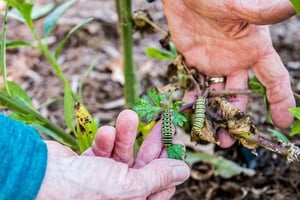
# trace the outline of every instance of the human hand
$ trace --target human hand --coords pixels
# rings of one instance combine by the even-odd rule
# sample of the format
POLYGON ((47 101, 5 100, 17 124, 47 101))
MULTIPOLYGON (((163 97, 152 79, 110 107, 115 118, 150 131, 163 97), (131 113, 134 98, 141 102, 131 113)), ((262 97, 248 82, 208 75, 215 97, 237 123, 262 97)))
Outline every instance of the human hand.
MULTIPOLYGON (((268 26, 265 24, 277 23, 295 14, 293 7, 289 0, 259 1, 235 0, 226 0, 222 1, 216 0, 207 1, 203 0, 179 0, 175 1, 163 0, 165 13, 167 18, 172 40, 180 53, 182 53, 188 65, 197 67, 198 71, 211 77, 226 77, 226 83, 211 84, 210 88, 215 90, 230 89, 247 89, 248 74, 248 70, 252 69, 257 77, 262 83, 266 87, 268 100, 270 105, 270 111, 272 119, 275 125, 281 128, 287 128, 293 122, 293 118, 287 109, 295 106, 295 102, 291 88, 289 79, 289 75, 280 58, 273 47, 268 26)), ((228 99, 242 110, 245 110, 248 102, 248 97, 244 94, 228 99)), ((220 146, 225 147, 231 146, 234 141, 224 130, 218 133, 218 139, 220 146)))
POLYGON ((189 177, 189 169, 187 165, 181 161, 163 158, 162 146, 159 127, 156 125, 143 144, 136 160, 133 157, 133 146, 136 135, 136 131, 138 123, 137 115, 131 111, 127 110, 120 113, 116 123, 116 128, 108 126, 104 126, 99 129, 92 147, 83 154, 79 156, 68 148, 55 142, 47 142, 48 152, 48 162, 46 172, 43 183, 39 192, 37 199, 137 199, 169 199, 173 194, 175 190, 175 186, 181 183, 189 177))

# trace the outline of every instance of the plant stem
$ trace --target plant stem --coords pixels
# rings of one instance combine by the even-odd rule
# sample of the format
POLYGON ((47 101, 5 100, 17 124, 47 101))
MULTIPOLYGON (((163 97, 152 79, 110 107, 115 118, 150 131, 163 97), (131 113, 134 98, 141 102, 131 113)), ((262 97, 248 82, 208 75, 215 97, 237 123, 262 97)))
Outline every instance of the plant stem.
POLYGON ((61 70, 61 69, 58 64, 55 60, 53 56, 50 53, 47 46, 43 44, 43 43, 40 37, 36 31, 34 27, 34 25, 32 21, 28 21, 27 24, 32 33, 34 37, 38 43, 39 48, 42 52, 45 57, 49 62, 53 68, 58 77, 59 77, 64 84, 67 84, 68 82, 61 70))
POLYGON ((123 68, 125 80, 124 90, 125 100, 126 100, 125 107, 130 108, 134 105, 136 100, 138 96, 138 85, 136 71, 134 66, 133 55, 133 40, 132 36, 133 30, 132 32, 131 11, 131 0, 116 0, 116 4, 118 13, 122 40, 123 58, 123 68))
POLYGON ((78 145, 76 140, 75 139, 75 138, 68 134, 61 128, 54 124, 52 122, 45 118, 35 111, 31 109, 9 97, 3 93, 0 92, 0 103, 9 107, 10 108, 23 114, 30 114, 34 116, 37 120, 43 123, 43 126, 52 131, 56 133, 57 135, 58 136, 63 139, 64 142, 72 147, 72 148, 77 149, 78 149, 78 145))

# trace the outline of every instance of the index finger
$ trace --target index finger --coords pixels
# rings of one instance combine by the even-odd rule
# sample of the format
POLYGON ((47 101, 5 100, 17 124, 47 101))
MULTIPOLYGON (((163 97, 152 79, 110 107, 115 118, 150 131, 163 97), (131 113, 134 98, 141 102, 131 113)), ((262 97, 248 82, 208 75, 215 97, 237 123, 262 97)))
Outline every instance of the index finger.
POLYGON ((134 167, 136 168, 140 168, 151 162, 154 159, 159 158, 160 155, 162 151, 163 147, 161 132, 161 121, 158 121, 153 127, 143 142, 138 153, 134 167))

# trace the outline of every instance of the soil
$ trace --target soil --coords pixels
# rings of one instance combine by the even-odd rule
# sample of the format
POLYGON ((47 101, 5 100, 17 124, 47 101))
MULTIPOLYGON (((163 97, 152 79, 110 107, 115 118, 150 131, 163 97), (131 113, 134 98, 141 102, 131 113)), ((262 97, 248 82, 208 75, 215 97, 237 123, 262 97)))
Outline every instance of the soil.
MULTIPOLYGON (((124 103, 122 67, 122 55, 117 25, 118 18, 115 11, 113 0, 87 1, 80 0, 60 18, 48 41, 50 48, 54 50, 59 41, 64 37, 71 28, 86 18, 93 17, 93 21, 76 32, 65 46, 59 59, 63 71, 74 89, 78 89, 79 80, 82 75, 92 63, 96 61, 96 66, 84 83, 83 88, 84 102, 90 112, 104 124, 114 125, 117 114, 123 109, 124 103)), ((251 177, 241 174, 226 179, 211 173, 211 166, 200 162, 192 167, 193 173, 202 170, 200 175, 194 176, 178 187, 172 200, 219 199, 254 199, 291 200, 300 199, 300 182, 299 163, 288 164, 284 158, 261 148, 258 152, 258 156, 254 156, 238 144, 228 149, 221 149, 216 146, 209 147, 214 154, 222 156, 242 166, 254 169, 256 173, 251 177)), ((53 122, 65 128, 63 121, 63 107, 60 101, 42 106, 48 100, 61 98, 63 94, 62 84, 48 63, 39 51, 26 47, 15 49, 9 49, 7 53, 7 67, 8 78, 17 82, 27 91, 33 102, 43 116, 47 117, 53 122)), ((270 26, 272 38, 275 47, 289 71, 294 92, 300 94, 300 17, 294 17, 282 23, 270 26)), ((159 87, 164 85, 169 81, 166 74, 168 62, 157 61, 146 56, 144 52, 147 46, 161 47, 158 41, 161 37, 160 33, 150 34, 146 33, 142 34, 137 32, 133 34, 134 40, 134 57, 139 78, 141 94, 153 87, 159 87)), ((262 97, 253 95, 249 109, 259 130, 267 132, 268 128, 274 128, 268 123, 262 97)), ((144 0, 134 0, 133 10, 146 9, 150 12, 155 23, 167 31, 167 26, 160 1, 148 5, 144 0)), ((8 40, 19 39, 35 42, 26 25, 9 18, 7 36, 8 40)), ((43 18, 35 21, 38 32, 42 34, 43 18)), ((289 130, 281 130, 294 142, 299 145, 300 141, 299 136, 292 137, 288 136, 289 130)), ((35 5, 44 5, 52 1, 38 0, 35 5)), ((191 150, 195 150, 194 145, 187 144, 191 150)))

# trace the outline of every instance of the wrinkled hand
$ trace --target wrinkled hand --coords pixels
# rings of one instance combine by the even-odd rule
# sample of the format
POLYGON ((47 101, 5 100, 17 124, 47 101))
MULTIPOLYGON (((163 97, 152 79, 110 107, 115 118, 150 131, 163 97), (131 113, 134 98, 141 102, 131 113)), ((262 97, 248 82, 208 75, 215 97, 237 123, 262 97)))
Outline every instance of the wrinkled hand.
MULTIPOLYGON (((172 40, 177 48, 184 56, 186 61, 190 66, 194 66, 202 73, 212 77, 226 76, 226 84, 219 83, 211 85, 211 88, 216 90, 227 89, 247 89, 248 74, 248 70, 252 69, 257 77, 267 89, 267 95, 270 106, 270 111, 274 124, 281 128, 285 128, 291 125, 293 118, 287 109, 295 106, 295 102, 291 88, 289 79, 289 75, 280 58, 274 49, 272 45, 269 29, 266 25, 279 22, 295 14, 291 3, 287 0, 260 1, 238 0, 212 0, 208 1, 204 0, 177 0, 175 1, 163 0, 165 13, 167 18, 172 40)), ((245 95, 239 95, 234 98, 228 99, 241 109, 245 110, 249 98, 245 95)), ((218 135, 221 146, 226 147, 230 146, 234 141, 224 131, 218 135)))
POLYGON ((164 158, 159 125, 156 125, 145 140, 140 150, 136 160, 134 160, 133 153, 133 146, 136 135, 138 120, 137 116, 133 111, 127 110, 120 113, 116 123, 116 128, 108 126, 103 126, 98 131, 94 143, 90 149, 86 151, 83 155, 79 156, 68 148, 55 142, 47 142, 48 152, 48 161, 46 173, 42 186, 38 195, 38 199, 120 199, 169 199, 173 194, 175 190, 175 186, 181 183, 189 177, 189 169, 185 162, 164 158))

